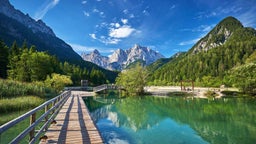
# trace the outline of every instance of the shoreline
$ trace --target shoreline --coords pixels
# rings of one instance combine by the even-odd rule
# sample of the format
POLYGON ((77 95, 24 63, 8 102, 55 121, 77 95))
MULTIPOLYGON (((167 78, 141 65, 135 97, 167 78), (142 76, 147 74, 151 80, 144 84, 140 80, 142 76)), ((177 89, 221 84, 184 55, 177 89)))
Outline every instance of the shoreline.
POLYGON ((238 91, 238 89, 236 88, 222 88, 204 87, 194 87, 194 91, 190 90, 193 88, 189 87, 186 88, 190 89, 187 91, 181 90, 180 86, 148 86, 144 87, 145 92, 146 92, 157 95, 167 95, 168 93, 175 92, 181 92, 192 93, 195 95, 192 97, 197 98, 209 98, 204 94, 208 91, 211 91, 216 93, 218 95, 214 98, 220 98, 224 96, 225 95, 220 92, 225 91, 238 91))

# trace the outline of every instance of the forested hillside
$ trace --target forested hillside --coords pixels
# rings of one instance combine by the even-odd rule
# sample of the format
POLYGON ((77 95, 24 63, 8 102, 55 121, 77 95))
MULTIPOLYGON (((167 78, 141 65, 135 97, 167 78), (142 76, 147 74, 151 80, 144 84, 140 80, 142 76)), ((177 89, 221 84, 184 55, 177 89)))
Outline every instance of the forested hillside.
MULTIPOLYGON (((180 82, 180 80, 192 80, 197 81, 199 85, 220 86, 221 84, 232 85, 230 78, 230 70, 235 67, 241 66, 247 63, 247 59, 255 53, 256 47, 256 30, 252 28, 247 28, 243 27, 239 21, 232 17, 228 17, 222 21, 208 34, 203 38, 191 49, 184 55, 178 57, 164 65, 152 73, 149 84, 156 85, 166 85, 175 84, 176 82, 180 82)), ((252 60, 251 62, 256 62, 252 60)))
MULTIPOLYGON (((45 52, 52 56, 54 55, 60 62, 65 63, 67 62, 71 65, 75 66, 80 69, 86 69, 89 73, 90 76, 92 70, 93 74, 91 75, 98 75, 99 73, 103 73, 105 79, 101 80, 91 80, 95 82, 96 81, 105 81, 114 82, 117 75, 117 73, 112 71, 106 70, 90 62, 84 61, 69 45, 59 38, 55 36, 52 30, 41 21, 36 21, 31 18, 27 15, 24 14, 14 9, 10 6, 7 8, 14 13, 20 16, 21 21, 23 18, 25 22, 28 18, 30 23, 26 24, 22 23, 16 19, 14 19, 0 12, 0 39, 10 48, 15 40, 16 45, 21 45, 25 42, 27 47, 30 48, 32 45, 36 51, 45 52), (30 24, 38 25, 38 23, 42 23, 44 26, 37 28, 42 31, 36 31, 31 28, 30 24), (42 32, 43 29, 50 29, 51 31, 50 33, 46 32, 42 32)), ((3 66, 2 68, 2 64, 6 66, 5 62, 1 64, 0 69, 7 69, 3 66)), ((6 77, 6 73, 0 76, 2 77, 6 77)), ((88 77, 82 77, 85 79, 91 79, 88 77)), ((5 61, 4 58, 0 60, 5 61)), ((103 78, 100 76, 93 76, 98 77, 103 78)), ((9 6, 9 1, 8 4, 9 6)), ((70 69, 69 72, 70 74, 70 69)), ((97 78, 92 78, 95 79, 97 78)))
MULTIPOLYGON (((20 48, 15 41, 10 48, 2 41, 0 41, 0 64, 1 62, 0 71, 0 78, 6 78, 19 81, 26 82, 44 81, 48 78, 52 78, 54 74, 59 74, 69 76, 73 82, 73 85, 80 85, 80 79, 87 79, 92 85, 96 85, 108 82, 112 82, 107 79, 107 75, 100 70, 95 68, 89 69, 81 68, 81 66, 66 62, 61 62, 54 56, 49 55, 47 52, 38 52, 34 46, 28 47, 25 41, 20 48)), ((116 77, 112 74, 112 80, 116 77)))

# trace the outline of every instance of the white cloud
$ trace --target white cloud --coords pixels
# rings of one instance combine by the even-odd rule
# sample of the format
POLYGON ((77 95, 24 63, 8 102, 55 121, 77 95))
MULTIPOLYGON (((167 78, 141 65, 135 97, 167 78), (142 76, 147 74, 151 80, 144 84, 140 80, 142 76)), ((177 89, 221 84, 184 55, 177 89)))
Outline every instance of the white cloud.
POLYGON ((109 36, 115 38, 125 38, 131 35, 135 30, 136 29, 129 27, 131 26, 125 25, 119 28, 115 29, 114 28, 110 29, 109 36))
POLYGON ((110 44, 117 44, 122 40, 115 38, 107 37, 107 38, 104 36, 100 36, 100 38, 98 40, 103 43, 107 45, 110 44))
POLYGON ((128 19, 121 19, 121 21, 125 26, 128 22, 128 19))
POLYGON ((82 4, 86 4, 88 2, 84 0, 83 2, 82 0, 82 4))
POLYGON ((75 51, 78 53, 81 53, 79 54, 86 52, 88 53, 94 51, 96 49, 102 53, 110 53, 114 52, 114 49, 105 48, 101 47, 94 47, 82 45, 80 44, 68 43, 73 49, 75 51))
POLYGON ((110 26, 113 27, 119 28, 121 25, 118 23, 111 23, 110 26))
POLYGON ((203 32, 208 32, 217 24, 214 24, 210 25, 201 25, 198 27, 194 29, 192 29, 192 31, 196 32, 194 31, 203 32))
POLYGON ((118 28, 120 27, 120 24, 119 23, 115 23, 115 27, 118 28))
POLYGON ((134 14, 129 14, 131 15, 128 17, 133 18, 136 16, 134 14))
POLYGON ((105 45, 112 44, 118 44, 121 40, 119 38, 111 37, 107 37, 103 36, 97 37, 96 34, 92 33, 93 34, 89 34, 89 35, 92 39, 97 40, 102 43, 107 44, 105 45))
POLYGON ((220 6, 212 10, 208 11, 204 11, 197 13, 197 17, 196 15, 195 19, 201 19, 214 17, 221 16, 236 16, 238 14, 246 12, 244 11, 248 11, 252 8, 251 5, 255 5, 255 3, 250 3, 250 1, 243 1, 243 2, 239 0, 235 0, 231 3, 224 2, 221 6, 220 6))
POLYGON ((91 11, 94 13, 100 14, 98 15, 103 18, 105 17, 104 12, 101 11, 96 8, 95 8, 91 11))
POLYGON ((108 44, 117 44, 122 40, 115 38, 107 38, 103 39, 100 39, 101 42, 107 45, 108 44))
POLYGON ((83 12, 85 16, 89 17, 90 15, 91 14, 87 12, 85 11, 83 12))
POLYGON ((147 10, 143 10, 143 12, 142 13, 147 16, 149 16, 149 12, 147 10))
POLYGON ((196 38, 196 39, 185 41, 179 43, 178 45, 182 46, 187 45, 195 44, 196 42, 200 40, 200 38, 196 38))
POLYGON ((201 25, 195 28, 188 28, 180 30, 182 31, 186 31, 197 32, 201 32, 205 33, 208 32, 213 29, 216 24, 212 24, 210 25, 201 25))
POLYGON ((94 14, 95 13, 99 13, 100 11, 99 10, 95 8, 96 9, 93 9, 94 14))
POLYGON ((61 0, 49 0, 51 1, 48 0, 48 1, 44 3, 41 7, 35 14, 35 19, 38 20, 43 18, 48 11, 56 6, 60 1, 61 0))
POLYGON ((99 13, 101 17, 105 17, 104 12, 99 12, 99 13))
POLYGON ((256 7, 253 8, 245 12, 238 15, 237 16, 238 19, 242 22, 244 26, 248 27, 252 27, 256 28, 256 19, 255 15, 256 11, 256 7))
POLYGON ((97 39, 96 34, 92 33, 93 34, 89 34, 90 37, 94 39, 97 39))
POLYGON ((124 10, 123 11, 124 14, 128 14, 130 12, 126 9, 124 10))
MULTIPOLYGON (((121 19, 120 22, 114 22, 110 23, 102 22, 101 24, 97 25, 96 24, 97 31, 96 29, 97 33, 98 33, 102 31, 104 35, 96 37, 96 35, 90 34, 90 37, 97 40, 102 43, 107 44, 105 45, 112 44, 118 44, 123 39, 128 37, 132 35, 132 34, 137 35, 141 33, 141 31, 137 30, 129 25, 128 24, 128 19, 121 19), (105 32, 108 32, 106 36, 105 33, 105 32)), ((115 20, 112 21, 116 21, 116 18, 115 20)))

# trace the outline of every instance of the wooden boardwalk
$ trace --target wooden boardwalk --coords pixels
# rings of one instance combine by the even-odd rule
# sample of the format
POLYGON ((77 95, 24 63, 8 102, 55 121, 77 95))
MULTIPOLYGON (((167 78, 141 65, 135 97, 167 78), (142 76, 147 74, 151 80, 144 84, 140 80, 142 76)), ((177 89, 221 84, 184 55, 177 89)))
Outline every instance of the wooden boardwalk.
POLYGON ((50 126, 45 134, 48 137, 47 140, 41 140, 41 144, 48 143, 59 143, 63 144, 67 143, 74 144, 78 144, 82 143, 87 144, 99 144, 103 143, 102 137, 100 135, 96 127, 89 114, 89 112, 87 108, 84 103, 83 99, 78 95, 71 95, 63 106, 59 113, 57 115, 55 119, 57 123, 50 126))

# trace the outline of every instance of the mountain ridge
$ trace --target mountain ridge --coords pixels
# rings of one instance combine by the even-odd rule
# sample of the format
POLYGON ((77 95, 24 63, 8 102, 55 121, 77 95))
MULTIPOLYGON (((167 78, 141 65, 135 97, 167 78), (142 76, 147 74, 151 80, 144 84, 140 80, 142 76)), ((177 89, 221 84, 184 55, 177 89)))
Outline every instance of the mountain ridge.
POLYGON ((45 33, 50 35, 52 36, 56 36, 51 28, 46 25, 42 20, 39 20, 37 21, 32 18, 27 14, 26 15, 20 11, 16 9, 10 4, 9 0, 1 0, 0 3, 1 7, 0 8, 0 13, 4 14, 4 15, 8 16, 8 17, 16 20, 24 25, 28 25, 29 27, 34 33, 39 32, 45 33))
POLYGON ((17 45, 21 45, 25 42, 28 47, 35 46, 36 50, 46 52, 51 55, 53 55, 57 57, 59 61, 63 62, 67 62, 81 67, 81 68, 85 68, 89 71, 98 70, 104 73, 106 77, 110 82, 114 82, 117 73, 102 68, 98 66, 93 63, 84 61, 79 54, 74 51, 70 45, 69 45, 61 39, 56 36, 51 28, 46 25, 43 21, 39 20, 37 21, 31 18, 28 14, 26 15, 12 6, 8 0, 1 0, 0 3, 0 39, 6 43, 9 47, 16 41, 17 45))
POLYGON ((81 56, 85 61, 89 61, 94 63, 104 68, 111 70, 122 70, 126 68, 127 66, 136 61, 139 60, 145 61, 145 64, 148 65, 154 62, 160 58, 164 58, 164 56, 157 52, 147 47, 144 47, 137 44, 135 44, 134 47, 131 48, 126 50, 120 49, 115 50, 109 57, 103 56, 97 51, 99 50, 94 50, 94 51, 88 54, 83 53, 81 56))
POLYGON ((224 19, 220 22, 205 36, 198 41, 189 51, 191 51, 195 54, 202 51, 206 51, 212 48, 223 45, 231 36, 234 32, 235 30, 239 28, 243 28, 243 26, 240 21, 233 17, 230 16, 224 19))
POLYGON ((20 46, 25 40, 28 46, 35 45, 37 50, 42 51, 46 51, 52 55, 55 55, 61 61, 68 61, 73 62, 78 61, 82 61, 82 59, 72 48, 72 47, 56 36, 51 28, 46 25, 43 21, 39 20, 37 21, 31 18, 28 14, 26 15, 12 6, 8 0, 1 0, 0 3, 0 19, 1 17, 0 26, 0 38, 5 41, 10 47, 15 40, 20 46))

